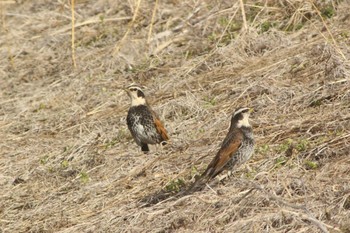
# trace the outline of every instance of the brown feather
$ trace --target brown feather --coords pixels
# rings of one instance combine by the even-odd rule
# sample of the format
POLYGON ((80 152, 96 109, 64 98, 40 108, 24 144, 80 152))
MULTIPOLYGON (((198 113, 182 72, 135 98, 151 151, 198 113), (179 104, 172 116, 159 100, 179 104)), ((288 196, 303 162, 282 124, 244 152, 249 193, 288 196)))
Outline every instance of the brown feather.
POLYGON ((203 176, 205 176, 209 178, 213 178, 220 173, 226 164, 230 161, 232 157, 239 148, 243 139, 243 134, 238 130, 234 130, 237 132, 234 132, 235 136, 235 137, 230 139, 229 141, 231 135, 227 135, 227 138, 225 139, 223 144, 217 154, 208 166, 206 170, 203 174, 203 176))
POLYGON ((158 118, 154 118, 154 123, 157 131, 161 136, 163 140, 164 141, 170 140, 169 139, 169 138, 165 129, 161 122, 158 118))

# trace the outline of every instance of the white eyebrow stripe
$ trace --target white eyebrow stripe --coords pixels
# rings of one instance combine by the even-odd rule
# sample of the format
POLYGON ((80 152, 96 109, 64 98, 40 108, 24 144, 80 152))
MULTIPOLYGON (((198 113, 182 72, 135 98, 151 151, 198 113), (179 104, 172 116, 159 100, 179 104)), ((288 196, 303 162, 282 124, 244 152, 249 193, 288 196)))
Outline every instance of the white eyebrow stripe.
POLYGON ((236 115, 243 112, 243 111, 248 110, 250 109, 248 108, 242 108, 238 110, 233 114, 236 115))

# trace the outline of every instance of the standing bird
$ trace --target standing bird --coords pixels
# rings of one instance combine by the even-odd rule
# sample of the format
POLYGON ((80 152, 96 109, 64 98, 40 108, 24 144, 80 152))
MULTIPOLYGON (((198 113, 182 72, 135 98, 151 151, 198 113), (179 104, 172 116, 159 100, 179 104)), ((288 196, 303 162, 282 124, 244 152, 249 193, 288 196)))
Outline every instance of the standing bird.
POLYGON ((128 112, 127 119, 127 124, 130 131, 136 143, 141 146, 141 150, 145 153, 149 152, 148 144, 157 144, 161 143, 164 145, 169 138, 165 129, 163 125, 159 119, 157 115, 151 108, 148 104, 146 100, 145 95, 141 87, 135 84, 133 84, 124 89, 127 93, 131 100, 131 106, 128 112))
POLYGON ((232 169, 246 162, 251 156, 254 150, 255 140, 254 142, 253 132, 248 120, 250 115, 251 110, 248 108, 238 108, 234 113, 231 119, 231 123, 229 131, 224 140, 219 151, 218 152, 199 179, 185 192, 188 194, 194 192, 202 188, 204 184, 215 177, 225 169, 232 169))

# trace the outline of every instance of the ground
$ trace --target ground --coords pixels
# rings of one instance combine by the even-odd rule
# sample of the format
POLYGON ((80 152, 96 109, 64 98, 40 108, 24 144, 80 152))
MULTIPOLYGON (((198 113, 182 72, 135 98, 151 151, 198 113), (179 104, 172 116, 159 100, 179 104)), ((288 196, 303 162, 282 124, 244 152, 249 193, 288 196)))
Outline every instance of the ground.
POLYGON ((71 7, 70 1, 18 0, 2 0, 0 4, 1 23, 0 44, 0 185, 0 232, 350 232, 350 76, 350 6, 349 1, 285 1, 202 1, 82 0, 76 1, 73 45, 71 7), (191 184, 197 175, 203 171, 217 151, 228 130, 231 115, 238 106, 247 106, 254 109, 251 120, 257 144, 252 159, 246 164, 236 169, 230 177, 193 194, 176 198, 176 193, 191 184), (134 82, 143 85, 150 104, 159 115, 168 131, 171 141, 167 146, 151 146, 150 154, 143 154, 132 138, 127 128, 125 119, 130 102, 122 87, 134 82), (159 192, 167 192, 167 198, 156 199, 159 192))

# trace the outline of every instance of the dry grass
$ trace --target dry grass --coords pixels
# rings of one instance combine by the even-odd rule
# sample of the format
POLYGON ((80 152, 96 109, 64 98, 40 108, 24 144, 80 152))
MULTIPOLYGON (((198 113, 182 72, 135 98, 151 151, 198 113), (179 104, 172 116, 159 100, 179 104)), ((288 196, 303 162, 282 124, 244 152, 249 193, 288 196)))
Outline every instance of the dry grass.
POLYGON ((71 45, 71 7, 67 1, 52 2, 40 1, 1 1, 0 68, 0 152, 0 200, 0 232, 350 232, 350 124, 349 5, 347 1, 242 1, 182 1, 75 1, 75 56, 77 68, 73 67, 71 45), (227 130, 231 114, 237 106, 251 106, 256 110, 251 119, 257 141, 256 153, 248 165, 237 170, 230 179, 189 196, 164 200, 154 205, 142 203, 143 199, 161 190, 174 188, 182 182, 189 184, 194 175, 201 172, 215 154, 227 130), (148 87, 146 91, 153 107, 165 121, 173 144, 163 148, 152 147, 149 155, 142 154, 132 140, 125 123, 129 100, 120 88, 132 82, 137 82, 148 87))

